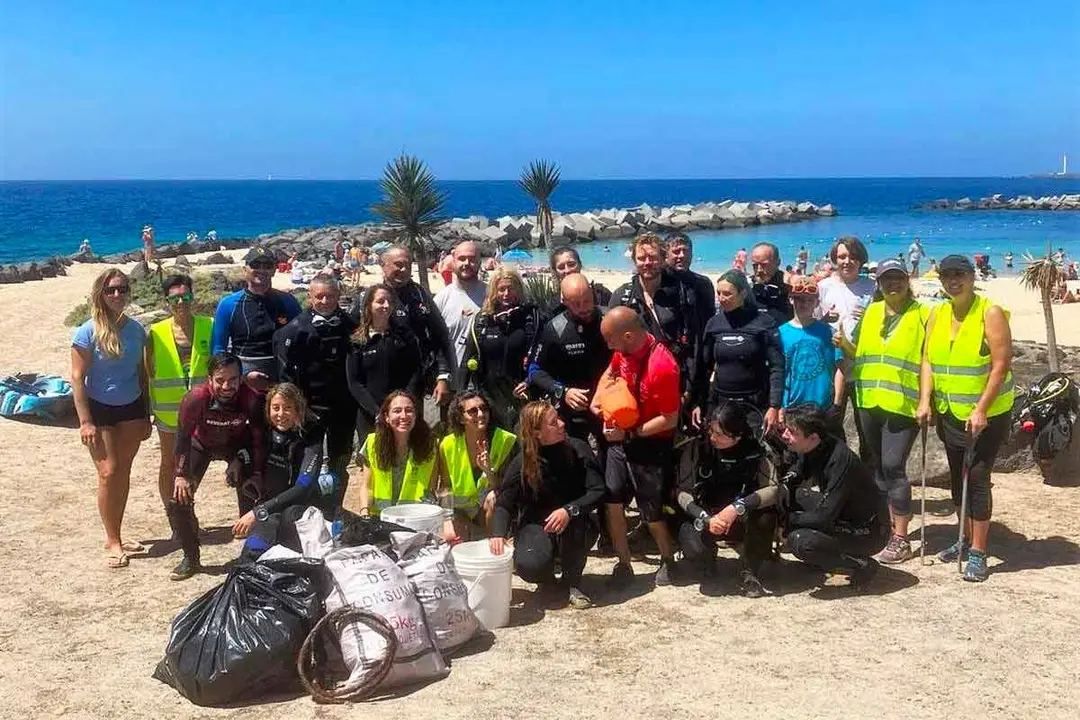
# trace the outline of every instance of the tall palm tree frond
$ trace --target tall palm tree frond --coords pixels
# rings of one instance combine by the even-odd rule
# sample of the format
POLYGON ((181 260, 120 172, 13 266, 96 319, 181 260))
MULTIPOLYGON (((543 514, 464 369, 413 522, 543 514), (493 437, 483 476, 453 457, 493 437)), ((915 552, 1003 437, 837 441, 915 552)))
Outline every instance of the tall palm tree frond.
POLYGON ((537 220, 541 233, 542 247, 548 247, 553 230, 553 218, 550 203, 550 198, 557 188, 560 181, 560 170, 555 163, 544 160, 533 160, 522 173, 518 183, 519 187, 525 192, 534 198, 537 204, 537 220))
POLYGON ((386 165, 380 184, 384 199, 371 207, 372 211, 390 225, 392 233, 409 245, 420 268, 421 285, 428 291, 426 240, 446 222, 443 213, 446 203, 446 194, 437 187, 435 178, 420 159, 403 153, 386 165))
POLYGON ((1060 372, 1060 364, 1058 356, 1055 325, 1053 315, 1053 306, 1052 293, 1058 285, 1066 276, 1063 268, 1048 247, 1047 256, 1037 258, 1028 253, 1024 255, 1025 268, 1021 271, 1020 280, 1023 287, 1039 292, 1042 302, 1047 335, 1048 363, 1051 372, 1060 372))

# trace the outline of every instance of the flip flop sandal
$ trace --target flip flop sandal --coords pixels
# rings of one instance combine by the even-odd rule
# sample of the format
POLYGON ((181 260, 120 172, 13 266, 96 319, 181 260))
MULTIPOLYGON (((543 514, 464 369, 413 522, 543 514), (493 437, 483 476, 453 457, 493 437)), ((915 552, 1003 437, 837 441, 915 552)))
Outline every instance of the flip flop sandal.
POLYGON ((125 554, 144 554, 149 552, 149 548, 140 542, 136 541, 126 541, 122 543, 121 547, 125 554))
POLYGON ((129 563, 129 556, 123 552, 118 555, 113 554, 107 556, 107 566, 111 569, 118 569, 128 567, 129 563))

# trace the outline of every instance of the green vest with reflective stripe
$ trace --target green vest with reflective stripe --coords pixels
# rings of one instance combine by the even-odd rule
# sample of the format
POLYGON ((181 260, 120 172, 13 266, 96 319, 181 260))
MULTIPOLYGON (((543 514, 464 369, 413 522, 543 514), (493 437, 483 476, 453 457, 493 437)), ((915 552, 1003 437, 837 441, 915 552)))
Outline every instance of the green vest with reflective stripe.
MULTIPOLYGON (((443 438, 440 444, 443 461, 450 479, 455 510, 461 510, 471 516, 479 509, 480 496, 488 490, 486 476, 482 476, 479 484, 475 481, 464 434, 453 433, 443 438)), ((495 428, 489 448, 489 458, 492 469, 497 470, 502 466, 513 449, 517 439, 515 435, 500 428, 495 428)))
MULTIPOLYGON (((984 318, 992 303, 977 294, 954 339, 951 335, 952 315, 951 303, 946 302, 935 309, 936 320, 927 342, 927 355, 932 368, 935 408, 940 415, 950 411, 957 419, 967 420, 978 403, 988 381, 991 365, 990 354, 982 354, 984 342, 984 318)), ((1012 410, 1014 396, 1012 371, 1009 371, 997 396, 987 410, 988 418, 1003 414, 1012 410)))
POLYGON ((887 337, 883 337, 886 318, 886 305, 883 300, 868 305, 861 321, 854 362, 854 405, 859 408, 876 408, 907 417, 915 418, 919 400, 919 384, 922 349, 924 345, 926 309, 917 302, 909 303, 887 337))
POLYGON ((167 428, 176 429, 178 425, 178 413, 182 399, 189 390, 206 382, 213 319, 206 316, 194 316, 188 375, 184 371, 173 333, 171 317, 151 325, 149 334, 152 348, 153 369, 149 382, 153 413, 158 423, 167 428))
POLYGON ((364 444, 364 453, 371 472, 371 504, 379 510, 401 503, 412 503, 421 502, 427 496, 436 461, 436 453, 432 452, 429 458, 418 465, 411 450, 408 455, 401 487, 397 498, 393 498, 393 467, 381 467, 375 453, 375 434, 371 433, 366 438, 364 444))

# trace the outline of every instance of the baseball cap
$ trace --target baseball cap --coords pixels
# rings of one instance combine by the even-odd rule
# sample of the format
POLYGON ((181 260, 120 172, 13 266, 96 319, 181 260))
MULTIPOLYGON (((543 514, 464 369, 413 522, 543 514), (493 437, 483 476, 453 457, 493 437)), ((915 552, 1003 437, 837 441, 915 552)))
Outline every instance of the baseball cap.
POLYGON ((263 246, 255 246, 248 251, 243 260, 246 265, 251 265, 257 262, 269 262, 276 265, 276 256, 270 249, 263 246))
POLYGON ((899 260, 894 258, 890 258, 879 263, 876 267, 875 278, 880 280, 887 272, 897 272, 901 273, 906 277, 910 276, 904 264, 899 260))
POLYGON ((955 254, 944 257, 938 264, 938 270, 939 274, 951 271, 959 271, 966 274, 974 274, 975 271, 972 263, 966 256, 955 254))

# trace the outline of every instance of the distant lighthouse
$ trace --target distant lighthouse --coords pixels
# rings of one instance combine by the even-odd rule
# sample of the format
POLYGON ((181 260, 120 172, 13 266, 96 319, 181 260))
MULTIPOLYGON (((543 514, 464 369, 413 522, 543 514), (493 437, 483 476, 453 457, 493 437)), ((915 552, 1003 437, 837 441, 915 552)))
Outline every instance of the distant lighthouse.
POLYGON ((1068 174, 1067 163, 1067 154, 1063 153, 1062 162, 1062 168, 1061 175, 1065 176, 1068 174))

